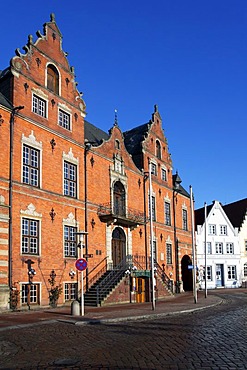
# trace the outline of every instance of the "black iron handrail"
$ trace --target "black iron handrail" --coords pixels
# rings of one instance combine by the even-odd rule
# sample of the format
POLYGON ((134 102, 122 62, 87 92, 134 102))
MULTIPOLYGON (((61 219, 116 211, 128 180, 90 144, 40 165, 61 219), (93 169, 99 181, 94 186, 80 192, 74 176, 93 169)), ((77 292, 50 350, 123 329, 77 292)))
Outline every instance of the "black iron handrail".
POLYGON ((97 306, 102 303, 101 302, 107 295, 112 288, 117 285, 117 284, 125 274, 126 271, 128 267, 127 260, 127 258, 125 258, 116 266, 112 268, 112 269, 109 273, 98 285, 96 289, 97 293, 97 306))
POLYGON ((113 207, 111 203, 105 203, 100 205, 97 212, 99 216, 114 215, 112 216, 120 217, 124 217, 128 219, 132 220, 136 222, 143 223, 145 219, 144 217, 144 213, 139 210, 128 207, 122 206, 114 206, 113 207))
MULTIPOLYGON (((88 288, 90 288, 99 278, 101 276, 107 271, 107 258, 108 258, 107 256, 102 260, 88 273, 88 278, 96 269, 100 268, 98 267, 104 263, 104 266, 98 270, 96 274, 90 279, 88 281, 88 288)), ((84 286, 86 285, 84 282, 84 286)), ((84 279, 85 280, 86 276, 84 279)))

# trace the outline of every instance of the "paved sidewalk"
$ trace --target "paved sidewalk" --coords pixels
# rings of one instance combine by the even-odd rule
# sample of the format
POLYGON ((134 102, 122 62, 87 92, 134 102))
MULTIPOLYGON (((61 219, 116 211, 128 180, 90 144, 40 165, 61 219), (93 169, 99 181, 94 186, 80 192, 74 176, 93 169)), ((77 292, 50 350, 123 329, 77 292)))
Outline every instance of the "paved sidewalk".
POLYGON ((153 311, 151 302, 139 304, 122 304, 99 307, 85 307, 85 316, 72 316, 70 306, 53 309, 48 308, 46 309, 4 313, 0 314, 0 331, 8 329, 14 329, 32 325, 43 324, 48 324, 51 322, 62 321, 77 325, 93 324, 107 322, 111 322, 154 318, 186 312, 204 309, 222 303, 222 298, 214 291, 210 291, 205 299, 205 292, 198 292, 198 298, 196 304, 192 292, 189 292, 178 294, 173 297, 166 298, 155 303, 155 308, 153 311))

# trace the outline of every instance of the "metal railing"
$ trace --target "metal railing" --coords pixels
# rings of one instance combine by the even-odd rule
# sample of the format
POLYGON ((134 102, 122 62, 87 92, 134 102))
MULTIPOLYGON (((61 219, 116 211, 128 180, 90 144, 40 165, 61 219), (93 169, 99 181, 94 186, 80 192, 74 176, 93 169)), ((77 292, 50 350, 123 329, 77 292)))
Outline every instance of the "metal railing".
POLYGON ((98 209, 98 215, 101 216, 112 215, 118 217, 123 217, 137 223, 144 223, 145 220, 144 213, 139 210, 134 209, 129 207, 122 206, 122 207, 118 205, 113 207, 111 203, 104 203, 106 204, 101 204, 98 209))
MULTIPOLYGON (((106 257, 98 263, 90 272, 89 270, 88 276, 89 280, 88 281, 88 289, 93 286, 93 285, 107 270, 107 258, 109 257, 106 257)), ((84 282, 84 288, 86 288, 86 282, 84 282)), ((86 277, 84 277, 84 281, 86 281, 86 277)), ((84 290, 85 292, 85 289, 84 290)))
POLYGON ((96 289, 97 295, 97 307, 107 295, 119 282, 125 275, 125 273, 128 267, 127 258, 124 258, 118 265, 114 267, 112 267, 112 269, 109 273, 98 285, 96 289))

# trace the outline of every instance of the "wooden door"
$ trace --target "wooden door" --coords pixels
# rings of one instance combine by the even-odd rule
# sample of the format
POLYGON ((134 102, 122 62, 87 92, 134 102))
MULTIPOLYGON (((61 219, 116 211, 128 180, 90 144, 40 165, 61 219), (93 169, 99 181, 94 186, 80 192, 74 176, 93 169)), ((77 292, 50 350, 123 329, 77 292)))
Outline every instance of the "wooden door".
POLYGON ((113 267, 115 267, 124 259, 125 255, 125 248, 126 240, 125 235, 122 229, 121 228, 117 228, 115 229, 114 229, 112 237, 112 255, 113 267))
POLYGON ((145 279, 143 278, 136 278, 136 301, 137 303, 141 303, 145 302, 145 296, 146 298, 145 289, 145 279))

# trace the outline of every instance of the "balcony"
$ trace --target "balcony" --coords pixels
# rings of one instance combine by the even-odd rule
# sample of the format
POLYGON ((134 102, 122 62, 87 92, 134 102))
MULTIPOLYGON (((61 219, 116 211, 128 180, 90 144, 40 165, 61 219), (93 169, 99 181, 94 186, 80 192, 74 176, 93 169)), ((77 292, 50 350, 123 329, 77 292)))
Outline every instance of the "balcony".
POLYGON ((145 223, 145 220, 144 213, 138 210, 133 209, 131 208, 115 206, 112 207, 111 203, 106 203, 108 204, 101 204, 98 209, 97 213, 101 221, 106 223, 109 224, 113 223, 125 227, 130 227, 132 230, 140 225, 145 223))

